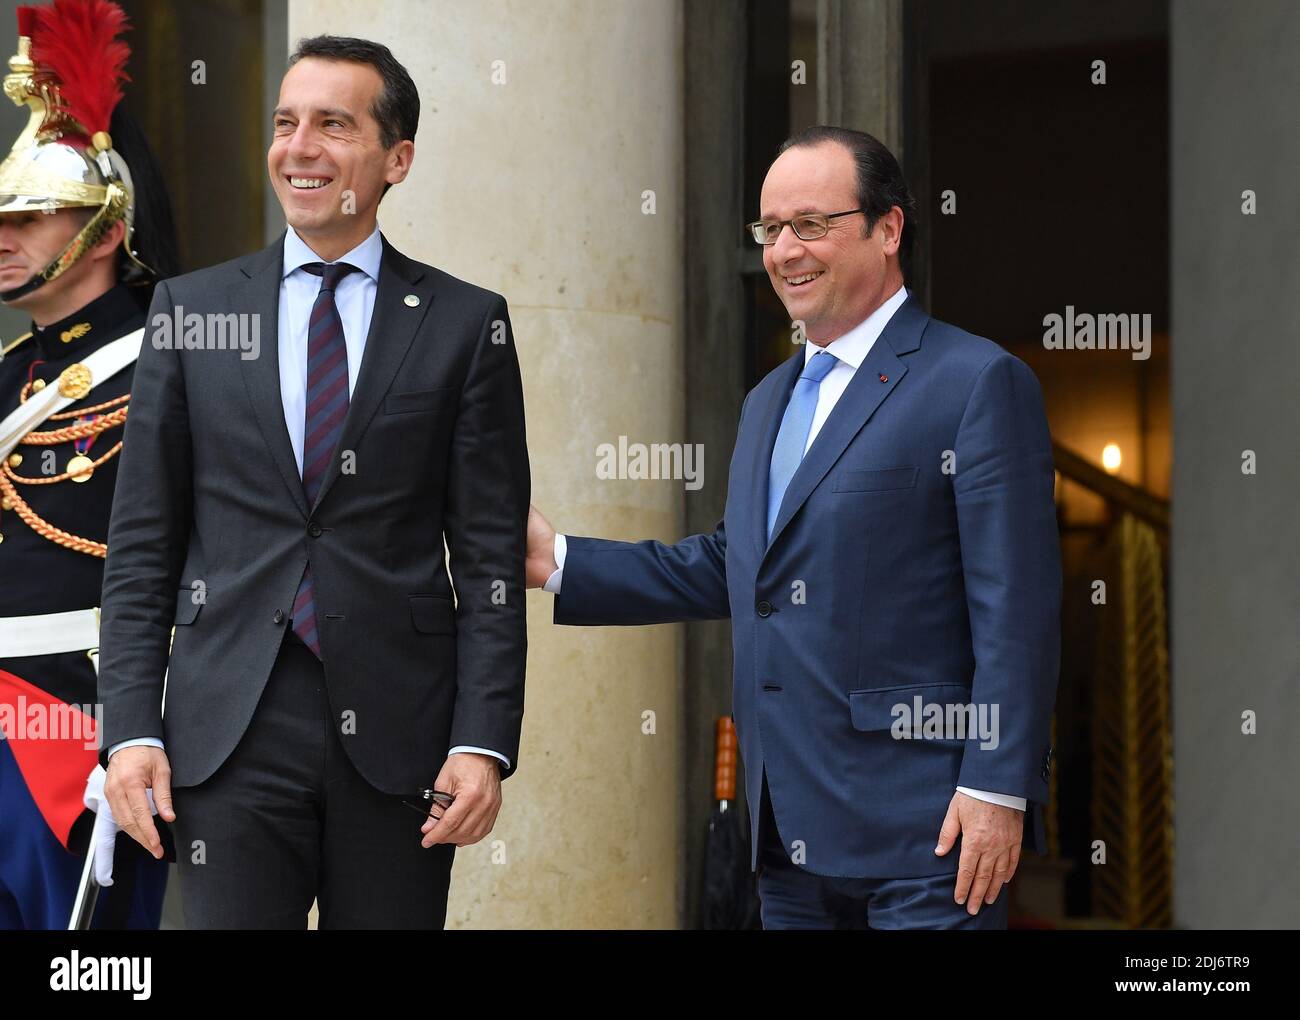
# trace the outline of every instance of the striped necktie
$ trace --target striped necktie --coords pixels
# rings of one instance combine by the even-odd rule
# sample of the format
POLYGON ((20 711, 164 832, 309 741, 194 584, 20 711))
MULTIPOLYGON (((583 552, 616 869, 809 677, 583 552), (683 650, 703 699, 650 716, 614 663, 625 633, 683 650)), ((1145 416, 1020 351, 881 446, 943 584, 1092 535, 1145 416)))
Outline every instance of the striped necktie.
MULTIPOLYGON (((322 282, 309 319, 306 399, 302 481, 308 507, 314 504, 327 468, 337 448, 349 404, 347 351, 342 322, 335 301, 335 290, 341 279, 357 267, 344 263, 328 264, 318 262, 302 265, 302 269, 321 278, 322 282)), ((321 659, 312 573, 309 561, 301 580, 292 610, 292 631, 321 659)))

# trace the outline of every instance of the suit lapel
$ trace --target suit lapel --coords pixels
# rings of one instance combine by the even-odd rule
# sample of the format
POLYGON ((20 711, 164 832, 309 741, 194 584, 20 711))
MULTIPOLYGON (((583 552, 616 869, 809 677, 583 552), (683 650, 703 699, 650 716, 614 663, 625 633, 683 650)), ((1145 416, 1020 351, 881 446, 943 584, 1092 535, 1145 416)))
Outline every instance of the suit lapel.
POLYGON ((433 297, 433 282, 419 265, 406 258, 383 239, 383 252, 374 307, 362 361, 343 427, 338 450, 326 470, 312 512, 318 507, 340 474, 341 451, 356 449, 383 396, 388 390, 427 312, 433 297), (412 306, 405 299, 413 294, 419 302, 412 306))
MULTIPOLYGON (((928 316, 910 295, 887 324, 841 396, 796 471, 785 493, 768 548, 777 541, 783 530, 844 451, 907 372, 906 366, 899 356, 917 350, 928 316)), ((775 425, 769 425, 773 438, 768 447, 768 461, 784 405, 777 410, 775 425)), ((762 474, 763 495, 759 498, 765 507, 767 474, 765 469, 762 474)))
POLYGON ((284 417, 280 385, 278 346, 279 299, 283 260, 283 235, 273 245, 245 259, 240 266, 244 280, 235 284, 227 306, 241 311, 247 309, 258 316, 261 357, 238 360, 257 422, 277 468, 293 500, 305 518, 307 506, 297 465, 284 417))

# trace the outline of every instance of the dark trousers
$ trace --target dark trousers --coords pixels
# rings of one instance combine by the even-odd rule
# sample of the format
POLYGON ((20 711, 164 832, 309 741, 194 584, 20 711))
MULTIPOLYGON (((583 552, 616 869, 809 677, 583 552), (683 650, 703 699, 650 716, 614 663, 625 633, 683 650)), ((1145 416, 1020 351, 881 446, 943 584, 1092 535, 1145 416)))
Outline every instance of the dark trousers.
MULTIPOLYGON (((764 773, 760 811, 757 881, 764 930, 799 929, 954 929, 997 930, 1006 929, 1008 892, 1004 886, 993 904, 984 904, 973 918, 954 898, 956 876, 952 873, 901 879, 838 878, 815 875, 792 863, 790 853, 778 831, 764 773)), ((935 825, 936 843, 942 818, 935 825)), ((948 853, 960 853, 960 843, 948 853)))
POLYGON ((422 817, 395 797, 377 791, 358 774, 347 756, 326 696, 323 667, 310 650, 290 635, 283 643, 251 723, 233 753, 211 778, 196 787, 174 789, 175 829, 183 908, 188 929, 304 929, 313 899, 318 902, 320 929, 437 929, 444 925, 454 845, 420 846, 422 817))

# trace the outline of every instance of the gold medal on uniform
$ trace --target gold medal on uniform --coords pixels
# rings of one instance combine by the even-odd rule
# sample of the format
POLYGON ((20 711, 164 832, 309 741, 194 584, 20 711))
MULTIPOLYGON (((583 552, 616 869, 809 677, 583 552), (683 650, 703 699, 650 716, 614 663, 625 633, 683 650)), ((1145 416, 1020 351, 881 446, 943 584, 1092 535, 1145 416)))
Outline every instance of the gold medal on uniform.
POLYGON ((94 462, 88 457, 83 454, 77 454, 68 461, 66 471, 71 476, 71 480, 79 483, 88 481, 93 473, 94 462))
MULTIPOLYGON (((74 440, 74 456, 67 462, 66 471, 73 482, 83 483, 89 480, 93 472, 94 461, 86 455, 95 438, 93 435, 86 438, 74 440)), ((95 414, 87 417, 78 417, 75 425, 93 424, 100 416, 95 414)))

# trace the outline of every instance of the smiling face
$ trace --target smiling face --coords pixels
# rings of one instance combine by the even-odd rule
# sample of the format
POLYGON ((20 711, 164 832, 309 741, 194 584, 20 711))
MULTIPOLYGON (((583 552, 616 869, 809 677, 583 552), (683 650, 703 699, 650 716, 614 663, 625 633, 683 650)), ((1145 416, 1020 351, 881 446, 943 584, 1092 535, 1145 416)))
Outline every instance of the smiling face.
MULTIPOLYGON (((903 212, 896 206, 878 220, 870 236, 863 236, 865 213, 831 219, 827 235, 807 242, 798 238, 790 225, 783 228, 776 242, 763 248, 764 267, 791 320, 802 320, 809 340, 824 346, 862 322, 903 284, 898 254, 903 224, 903 212)), ((769 170, 761 192, 761 219, 786 220, 803 213, 834 213, 859 208, 855 162, 847 149, 835 142, 790 149, 780 155, 769 170)))
POLYGON ((288 223, 323 259, 335 260, 365 239, 374 228, 377 208, 386 184, 400 183, 410 170, 414 147, 412 140, 398 141, 390 150, 382 146, 380 125, 371 112, 384 84, 378 71, 370 64, 307 57, 292 66, 283 79, 274 119, 274 137, 268 153, 268 172, 288 223))

